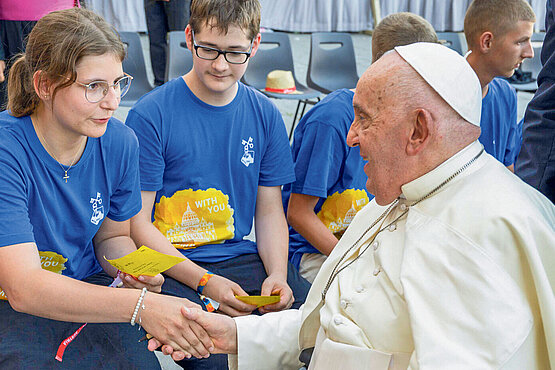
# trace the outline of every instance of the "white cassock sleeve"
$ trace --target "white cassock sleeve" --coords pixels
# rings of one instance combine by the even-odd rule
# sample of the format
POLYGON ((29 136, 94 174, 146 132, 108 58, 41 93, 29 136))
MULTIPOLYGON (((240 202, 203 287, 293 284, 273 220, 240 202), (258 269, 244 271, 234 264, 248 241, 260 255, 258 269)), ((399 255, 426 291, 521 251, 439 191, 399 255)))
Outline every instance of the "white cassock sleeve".
MULTIPOLYGON (((407 221, 405 248, 401 269, 401 282, 408 307, 415 349, 414 357, 411 361, 411 368, 428 369, 438 369, 448 367, 452 369, 527 369, 541 368, 546 365, 536 355, 536 337, 534 333, 534 316, 522 286, 526 283, 516 281, 478 245, 443 223, 417 216, 413 213, 412 225, 407 221)), ((505 247, 512 248, 509 242, 505 247)))
POLYGON ((298 370, 302 365, 298 358, 300 354, 299 341, 299 333, 302 314, 300 310, 292 309, 258 316, 252 315, 234 318, 237 328, 238 355, 229 355, 229 369, 259 369, 263 370, 280 369, 293 369, 298 370))

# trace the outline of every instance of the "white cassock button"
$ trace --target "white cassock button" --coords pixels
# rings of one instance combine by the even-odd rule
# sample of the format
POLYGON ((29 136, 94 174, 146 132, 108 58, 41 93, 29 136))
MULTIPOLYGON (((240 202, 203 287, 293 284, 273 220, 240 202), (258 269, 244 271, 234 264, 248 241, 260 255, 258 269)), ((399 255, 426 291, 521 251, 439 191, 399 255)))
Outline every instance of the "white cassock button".
POLYGON ((377 250, 379 246, 379 242, 378 241, 374 241, 376 242, 372 243, 372 246, 373 250, 377 250))
POLYGON ((364 290, 365 289, 361 286, 357 286, 355 289, 357 293, 362 293, 364 290))
POLYGON ((401 205, 400 203, 400 207, 399 205, 401 211, 404 211, 408 208, 406 204, 402 203, 401 205))
POLYGON ((342 324, 342 320, 341 317, 335 317, 334 320, 335 325, 339 325, 342 324))
POLYGON ((388 228, 389 231, 392 232, 396 230, 396 228, 397 228, 395 223, 393 224, 391 224, 388 228))
POLYGON ((347 306, 347 301, 343 299, 341 299, 340 304, 343 309, 345 309, 347 306))
POLYGON ((381 267, 376 267, 374 271, 373 270, 373 275, 376 276, 380 273, 381 269, 381 267))

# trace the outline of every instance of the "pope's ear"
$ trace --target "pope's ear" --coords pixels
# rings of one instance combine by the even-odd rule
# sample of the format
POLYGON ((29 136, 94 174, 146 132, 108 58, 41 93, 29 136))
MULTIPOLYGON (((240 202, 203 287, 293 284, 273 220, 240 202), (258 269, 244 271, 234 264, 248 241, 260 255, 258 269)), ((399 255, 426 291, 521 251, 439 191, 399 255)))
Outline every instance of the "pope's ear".
POLYGON ((433 120, 431 115, 429 111, 425 109, 416 109, 416 115, 412 123, 412 125, 406 148, 407 155, 411 156, 416 155, 421 151, 428 142, 431 125, 433 124, 433 120))

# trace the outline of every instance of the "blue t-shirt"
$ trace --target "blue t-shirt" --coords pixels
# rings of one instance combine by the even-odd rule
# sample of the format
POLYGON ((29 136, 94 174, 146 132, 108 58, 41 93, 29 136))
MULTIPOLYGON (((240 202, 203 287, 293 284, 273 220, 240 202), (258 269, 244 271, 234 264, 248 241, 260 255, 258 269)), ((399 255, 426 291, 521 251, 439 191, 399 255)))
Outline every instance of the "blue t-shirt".
POLYGON ((140 160, 141 186, 143 191, 157 191, 153 217, 154 225, 189 259, 202 262, 217 262, 248 253, 258 253, 255 242, 244 239, 251 231, 255 209, 258 186, 278 186, 295 180, 289 144, 284 124, 280 113, 271 101, 253 89, 239 82, 236 96, 229 104, 220 107, 208 105, 195 96, 182 78, 177 78, 158 88, 140 99, 128 115, 126 124, 135 130, 140 144, 140 160))
MULTIPOLYGON (((295 131, 292 149, 295 166, 296 181, 283 187, 282 198, 286 210, 291 192, 319 197, 320 198, 314 210, 320 219, 336 236, 340 237, 356 213, 374 197, 366 191, 367 177, 363 169, 365 163, 360 155, 359 147, 350 148, 346 142, 347 134, 354 119, 353 101, 354 93, 346 88, 333 92, 315 106, 301 119, 295 131)), ((298 267, 303 253, 320 253, 290 226, 290 258, 292 263, 298 267)))
POLYGON ((95 257, 92 240, 106 216, 116 221, 128 220, 141 210, 138 164, 138 142, 132 131, 114 118, 109 121, 105 134, 99 138, 89 138, 81 158, 68 172, 67 184, 63 178, 64 172, 57 161, 47 152, 38 139, 29 116, 15 118, 6 111, 0 113, 0 202, 0 247, 21 243, 35 242, 40 252, 42 267, 81 280, 102 270, 95 257))
POLYGON ((514 164, 517 156, 520 150, 520 143, 519 128, 517 122, 517 97, 515 89, 505 80, 501 78, 494 78, 489 84, 488 92, 482 101, 481 122, 481 134, 478 140, 484 145, 485 151, 507 166, 514 164))

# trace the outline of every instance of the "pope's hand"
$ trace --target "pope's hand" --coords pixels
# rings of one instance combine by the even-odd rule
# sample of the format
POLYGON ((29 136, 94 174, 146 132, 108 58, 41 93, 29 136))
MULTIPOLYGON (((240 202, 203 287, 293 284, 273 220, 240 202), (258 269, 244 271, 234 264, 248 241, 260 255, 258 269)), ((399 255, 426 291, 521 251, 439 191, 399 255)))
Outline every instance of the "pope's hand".
MULTIPOLYGON (((205 312, 200 309, 183 307, 181 311, 184 318, 197 324, 203 328, 209 336, 215 348, 210 353, 222 353, 233 354, 237 353, 237 328, 234 320, 226 315, 205 312)), ((175 348, 171 345, 163 345, 162 348, 163 353, 170 354, 175 361, 179 361, 185 357, 185 353, 175 348)), ((148 349, 152 351, 159 347, 162 343, 157 338, 152 338, 148 344, 148 349)))
MULTIPOLYGON (((185 299, 158 294, 149 294, 145 294, 144 303, 145 308, 139 309, 140 322, 146 331, 159 340, 159 343, 167 344, 171 348, 180 351, 182 358, 193 356, 197 358, 208 357, 211 351, 214 351, 214 346, 210 339, 208 334, 202 326, 193 320, 188 319, 180 312, 183 308, 200 310, 199 306, 185 299)), ((170 354, 169 352, 162 350, 166 354, 170 354)))

